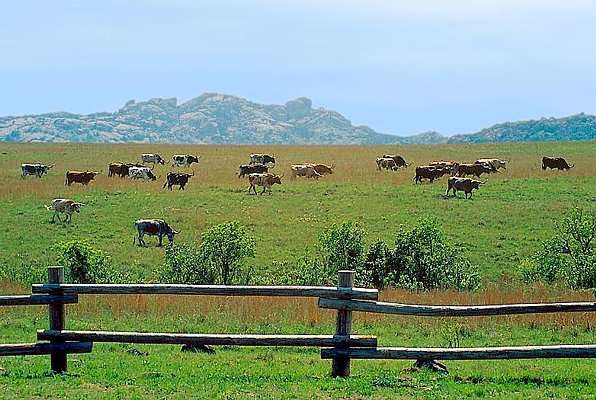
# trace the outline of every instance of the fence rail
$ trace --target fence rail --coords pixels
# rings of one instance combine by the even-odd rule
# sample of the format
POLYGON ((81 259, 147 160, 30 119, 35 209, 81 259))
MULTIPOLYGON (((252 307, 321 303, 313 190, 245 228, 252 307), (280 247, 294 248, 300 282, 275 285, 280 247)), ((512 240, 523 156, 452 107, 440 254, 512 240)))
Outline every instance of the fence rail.
POLYGON ((339 346, 362 347, 377 347, 377 337, 356 335, 348 336, 320 335, 270 335, 248 334, 196 334, 125 332, 91 331, 67 331, 37 330, 37 338, 41 340, 60 339, 66 341, 112 342, 129 343, 164 344, 188 344, 221 345, 252 346, 294 346, 327 347, 339 346))
POLYGON ((70 304, 78 302, 78 297, 75 293, 70 295, 22 295, 0 296, 0 306, 11 306, 34 305, 44 305, 58 303, 66 303, 70 304))
POLYGON ((596 311, 596 302, 576 302, 562 303, 528 304, 486 305, 454 306, 439 306, 415 305, 380 302, 370 302, 354 300, 349 300, 325 298, 320 298, 318 304, 320 308, 356 311, 375 313, 443 317, 460 317, 506 315, 536 313, 581 312, 591 312, 596 311))
POLYGON ((93 342, 72 342, 70 343, 53 344, 51 343, 31 343, 9 344, 0 344, 0 356, 34 355, 46 355, 51 354, 56 351, 61 351, 67 353, 88 353, 92 352, 93 342))
POLYGON ((596 345, 562 345, 560 346, 525 346, 503 347, 473 348, 405 348, 397 347, 377 348, 321 349, 321 359, 331 359, 341 356, 357 359, 384 359, 445 360, 473 360, 506 359, 554 358, 596 358, 596 345))
POLYGON ((32 284, 32 293, 50 293, 56 290, 61 290, 66 294, 162 294, 195 295, 242 296, 272 296, 305 297, 350 298, 356 299, 371 300, 378 300, 378 293, 377 289, 355 288, 341 288, 318 286, 239 286, 205 285, 158 284, 40 284, 32 284))

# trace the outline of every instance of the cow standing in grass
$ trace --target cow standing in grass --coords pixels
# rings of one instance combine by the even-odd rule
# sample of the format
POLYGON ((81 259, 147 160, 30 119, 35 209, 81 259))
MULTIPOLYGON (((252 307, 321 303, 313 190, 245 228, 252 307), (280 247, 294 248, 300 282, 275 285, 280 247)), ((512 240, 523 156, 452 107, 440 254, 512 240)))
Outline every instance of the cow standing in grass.
POLYGON ((21 165, 22 171, 22 180, 28 175, 34 175, 38 178, 41 178, 43 175, 48 173, 49 169, 50 169, 55 165, 47 165, 39 163, 24 163, 21 165))
POLYGON ((261 195, 268 189, 270 195, 272 194, 271 187, 275 184, 282 184, 281 179, 284 175, 280 176, 274 174, 268 173, 256 173, 248 175, 249 179, 249 184, 248 193, 250 194, 252 190, 257 195, 256 186, 262 186, 263 188, 261 195))
POLYGON ((155 153, 145 153, 141 155, 141 160, 144 164, 151 163, 155 166, 155 164, 160 164, 165 165, 165 161, 159 154, 155 153))
POLYGON ((542 160, 542 170, 546 170, 548 168, 553 169, 564 170, 568 170, 574 167, 574 165, 570 166, 566 160, 562 157, 543 157, 542 160))
POLYGON ((173 243, 175 235, 181 233, 172 229, 164 220, 158 219, 142 219, 135 221, 135 226, 136 232, 133 238, 133 244, 135 244, 136 237, 138 236, 139 246, 147 246, 143 238, 145 234, 153 236, 158 236, 158 246, 161 248, 163 236, 167 237, 170 243, 173 243))
POLYGON ((448 187, 445 196, 448 196, 449 192, 453 189, 453 195, 455 198, 457 190, 465 192, 465 198, 468 198, 468 193, 471 200, 472 196, 472 191, 475 189, 479 189, 479 185, 487 183, 478 180, 474 180, 470 178, 450 177, 448 180, 448 187))
POLYGON ((88 171, 84 172, 78 171, 67 171, 65 181, 65 185, 71 186, 72 183, 80 183, 86 186, 90 181, 95 179, 95 177, 101 172, 92 172, 88 171))
POLYGON ((167 187, 170 191, 174 185, 179 185, 179 190, 184 190, 186 185, 188 181, 194 174, 182 173, 168 172, 166 178, 166 182, 164 183, 163 188, 167 187))
POLYGON ((291 179, 296 179, 297 176, 303 176, 308 179, 313 178, 317 179, 323 176, 322 174, 318 173, 312 165, 308 164, 296 164, 291 166, 291 172, 292 174, 291 179))
POLYGON ((56 215, 61 223, 62 221, 60 218, 60 213, 66 214, 64 222, 70 222, 72 218, 72 214, 80 212, 81 207, 85 205, 84 203, 80 203, 69 199, 54 199, 51 205, 45 207, 49 210, 53 210, 54 212, 51 220, 51 224, 55 222, 56 215))
POLYGON ((188 155, 173 155, 172 158, 172 166, 175 167, 181 166, 189 167, 193 163, 199 163, 200 156, 188 155))

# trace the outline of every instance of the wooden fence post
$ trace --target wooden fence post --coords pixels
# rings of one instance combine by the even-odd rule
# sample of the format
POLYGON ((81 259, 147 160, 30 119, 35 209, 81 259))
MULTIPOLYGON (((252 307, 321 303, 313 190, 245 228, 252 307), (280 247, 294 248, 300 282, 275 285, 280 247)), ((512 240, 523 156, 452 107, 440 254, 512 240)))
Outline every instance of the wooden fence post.
MULTIPOLYGON (((348 336, 351 334, 352 320, 352 311, 344 310, 338 310, 336 320, 336 329, 335 336, 348 336)), ((349 377, 350 373, 350 358, 346 356, 338 356, 332 359, 332 377, 349 377)), ((339 270, 338 289, 354 288, 355 280, 355 271, 345 270, 339 270)), ((346 296, 346 298, 351 298, 351 296, 346 296)))
MULTIPOLYGON (((48 306, 49 314, 49 326, 50 330, 65 330, 65 303, 55 303, 48 306)), ((67 371, 67 352, 60 350, 55 350, 51 352, 51 368, 54 373, 61 373, 67 371)), ((64 267, 60 266, 50 266, 48 269, 48 283, 51 284, 64 283, 64 267)), ((56 295, 62 295, 64 294, 63 290, 57 289, 59 290, 51 290, 49 294, 56 295)), ((55 344, 63 342, 63 340, 50 340, 50 343, 55 344)))

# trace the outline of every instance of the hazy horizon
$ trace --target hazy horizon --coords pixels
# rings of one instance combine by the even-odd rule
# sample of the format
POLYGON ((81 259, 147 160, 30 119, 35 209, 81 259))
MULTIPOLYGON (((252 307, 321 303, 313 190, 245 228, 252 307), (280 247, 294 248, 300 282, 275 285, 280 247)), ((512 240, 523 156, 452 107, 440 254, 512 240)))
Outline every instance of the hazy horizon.
POLYGON ((116 111, 129 100, 176 97, 180 104, 205 92, 229 94, 262 104, 281 104, 300 96, 311 98, 314 106, 337 111, 357 125, 366 125, 378 132, 406 136, 434 130, 447 136, 472 133, 502 122, 567 116, 580 113, 596 114, 596 56, 592 50, 596 35, 593 25, 596 15, 596 4, 585 0, 558 1, 491 1, 480 2, 425 0, 419 2, 376 0, 366 2, 333 0, 317 2, 311 0, 279 2, 260 0, 248 4, 225 1, 156 0, 123 2, 112 0, 93 3, 60 0, 50 2, 26 0, 4 6, 6 18, 0 29, 0 87, 4 95, 0 99, 0 116, 40 114, 59 111, 81 114, 116 111))

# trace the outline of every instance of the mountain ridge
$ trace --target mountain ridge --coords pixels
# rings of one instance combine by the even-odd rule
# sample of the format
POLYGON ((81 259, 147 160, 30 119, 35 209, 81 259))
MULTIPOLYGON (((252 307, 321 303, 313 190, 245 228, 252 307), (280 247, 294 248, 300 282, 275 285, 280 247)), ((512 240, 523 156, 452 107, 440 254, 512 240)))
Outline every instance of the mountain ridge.
POLYGON ((560 140, 585 140, 596 139, 596 117, 582 113, 566 117, 501 123, 471 134, 465 134, 448 137, 433 131, 407 136, 397 136, 377 132, 367 126, 355 126, 339 112, 322 108, 313 108, 310 98, 300 97, 289 101, 283 105, 257 103, 237 96, 214 93, 205 93, 180 104, 176 98, 153 98, 143 101, 130 100, 114 112, 97 112, 85 115, 63 112, 0 117, 0 141, 35 142, 152 143, 241 144, 410 144, 433 143, 473 143, 560 140))

